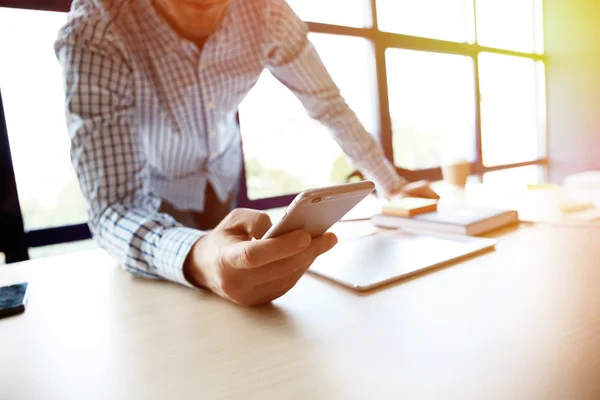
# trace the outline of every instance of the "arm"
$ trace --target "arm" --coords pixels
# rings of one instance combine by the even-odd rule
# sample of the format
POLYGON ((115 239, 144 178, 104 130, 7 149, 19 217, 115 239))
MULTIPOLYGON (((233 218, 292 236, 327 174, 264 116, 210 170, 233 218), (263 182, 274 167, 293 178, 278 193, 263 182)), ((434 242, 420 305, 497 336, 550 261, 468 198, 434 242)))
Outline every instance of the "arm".
POLYGON ((378 143, 364 128, 357 117, 344 100, 313 46, 308 39, 306 26, 283 0, 273 0, 269 23, 267 56, 270 70, 275 77, 292 91, 303 104, 309 115, 327 126, 339 145, 363 174, 377 183, 379 190, 388 195, 401 191, 406 181, 398 176, 394 168, 385 157, 378 143))
POLYGON ((71 155, 83 193, 89 203, 89 225, 97 241, 127 269, 134 274, 152 278, 166 278, 186 285, 204 287, 227 299, 243 305, 265 304, 283 295, 293 287, 317 257, 335 245, 335 235, 328 233, 313 240, 308 232, 299 230, 272 239, 258 240, 272 226, 268 215, 254 210, 238 209, 230 213, 215 229, 208 233, 182 227, 169 216, 158 212, 161 200, 145 190, 143 184, 146 162, 136 127, 134 94, 129 67, 118 48, 108 43, 95 44, 90 40, 75 39, 60 39, 56 45, 56 52, 65 72, 66 106, 68 124, 72 145, 71 155))
POLYGON ((170 216, 157 213, 161 200, 145 190, 143 185, 146 163, 135 121, 135 100, 130 70, 116 46, 106 43, 96 44, 89 41, 67 38, 58 40, 55 47, 57 56, 63 68, 65 81, 67 125, 71 139, 71 158, 78 177, 83 194, 89 204, 89 226, 96 241, 133 274, 151 278, 164 278, 186 285, 190 285, 183 275, 183 263, 192 246, 204 233, 182 227, 170 216))

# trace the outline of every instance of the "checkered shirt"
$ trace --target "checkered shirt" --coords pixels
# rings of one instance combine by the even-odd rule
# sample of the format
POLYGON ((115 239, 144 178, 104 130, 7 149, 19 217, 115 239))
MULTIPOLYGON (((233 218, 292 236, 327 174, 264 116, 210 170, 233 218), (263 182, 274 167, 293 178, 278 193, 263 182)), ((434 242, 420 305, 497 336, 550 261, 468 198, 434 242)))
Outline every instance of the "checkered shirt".
POLYGON ((130 272, 146 277, 167 279, 188 285, 182 271, 184 261, 194 243, 206 233, 182 226, 171 217, 158 211, 163 200, 182 210, 203 211, 205 186, 210 181, 219 199, 225 200, 237 185, 242 161, 239 129, 236 118, 237 107, 266 68, 301 100, 309 115, 323 123, 359 170, 376 182, 380 190, 389 193, 402 187, 403 181, 383 155, 378 143, 364 129, 353 111, 348 107, 307 37, 307 27, 294 13, 284 0, 231 0, 228 10, 217 31, 208 38, 202 49, 179 36, 157 13, 149 0, 74 0, 65 26, 59 31, 55 50, 64 72, 66 114, 71 143, 71 157, 83 193, 89 204, 89 225, 95 239, 130 272))

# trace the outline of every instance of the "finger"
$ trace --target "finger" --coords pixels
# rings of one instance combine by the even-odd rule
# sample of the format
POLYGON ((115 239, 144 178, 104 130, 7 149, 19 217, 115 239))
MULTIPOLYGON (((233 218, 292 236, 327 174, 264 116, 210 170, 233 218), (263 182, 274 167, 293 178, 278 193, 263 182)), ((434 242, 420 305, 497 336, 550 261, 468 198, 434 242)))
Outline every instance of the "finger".
POLYGON ((405 196, 420 197, 424 198, 439 199, 439 195, 434 191, 431 188, 428 181, 424 180, 421 181, 413 182, 405 186, 404 192, 405 196))
POLYGON ((433 199, 438 199, 440 198, 438 194, 429 187, 424 187, 419 192, 421 197, 433 199))
MULTIPOLYGON (((295 286, 296 284, 309 268, 317 257, 333 248, 337 242, 337 237, 332 233, 325 233, 325 234, 313 240, 308 248, 300 254, 285 260, 285 264, 294 265, 296 268, 286 276, 276 279, 272 279, 255 287, 252 291, 254 298, 252 301, 253 305, 266 304, 282 296, 295 286)), ((285 265, 279 265, 281 270, 285 270, 285 265)), ((283 263, 274 263, 278 265, 283 263)))
POLYGON ((269 282, 282 280, 294 275, 299 271, 302 273, 311 265, 318 256, 331 249, 337 242, 337 237, 332 233, 326 233, 320 237, 313 239, 310 245, 304 250, 297 254, 287 258, 273 262, 269 264, 249 270, 244 278, 248 285, 255 286, 259 286, 269 282))
POLYGON ((251 237, 258 238, 262 237, 270 228, 272 224, 270 218, 266 213, 261 211, 243 208, 232 210, 217 228, 227 230, 234 233, 241 234, 246 234, 251 237))
POLYGON ((428 188, 417 188, 406 191, 406 194, 411 197, 430 198, 435 198, 436 194, 431 190, 428 188))
POLYGON ((440 195, 438 193, 431 189, 429 189, 428 197, 432 199, 440 199, 440 195))
POLYGON ((225 261, 235 268, 244 269, 255 268, 263 266, 279 260, 293 256, 305 250, 311 244, 311 235, 305 230, 297 230, 269 239, 261 239, 253 241, 244 241, 237 243, 224 255, 225 261))
POLYGON ((332 249, 336 245, 338 240, 336 235, 331 232, 327 232, 320 237, 313 239, 313 240, 307 250, 308 256, 313 258, 313 260, 322 254, 332 249))
POLYGON ((423 189, 424 188, 428 187, 429 185, 428 181, 424 180, 420 180, 420 181, 411 182, 407 184, 404 188, 404 191, 411 192, 416 192, 423 189))

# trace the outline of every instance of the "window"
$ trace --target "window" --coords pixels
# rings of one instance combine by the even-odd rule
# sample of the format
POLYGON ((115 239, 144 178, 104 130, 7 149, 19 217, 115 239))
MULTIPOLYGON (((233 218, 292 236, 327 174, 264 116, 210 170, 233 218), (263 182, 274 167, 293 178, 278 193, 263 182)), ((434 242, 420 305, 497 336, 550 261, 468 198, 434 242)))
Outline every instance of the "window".
POLYGON ((538 106, 544 103, 543 90, 543 64, 527 58, 488 53, 481 53, 479 57, 479 67, 481 98, 481 121, 482 129, 483 161, 486 166, 492 166, 533 160, 545 155, 542 141, 538 134, 538 127, 543 124, 542 117, 538 112, 538 106))
POLYGON ((451 41, 473 43, 475 38, 474 31, 473 4, 472 0, 377 0, 377 14, 380 28, 384 31, 394 33, 451 41))
POLYGON ((87 218, 85 202, 79 188, 69 155, 69 140, 64 111, 64 98, 60 66, 52 49, 58 30, 66 20, 66 14, 55 12, 0 8, 0 53, 2 57, 0 64, 0 81, 7 127, 21 209, 26 231, 85 222, 87 218))
MULTIPOLYGON (((474 164, 472 170, 481 176, 492 170, 545 163, 545 85, 540 0, 423 0, 329 1, 287 0, 293 9, 310 24, 311 38, 343 95, 369 131, 377 136, 388 155, 399 169, 413 171, 418 178, 436 179, 440 176, 439 165, 446 159, 464 158, 474 164)), ((299 101, 266 72, 241 106, 240 113, 249 201, 295 193, 309 187, 341 182, 354 169, 320 124, 308 117, 299 101)))
MULTIPOLYGON (((268 72, 264 72, 257 85, 249 94, 240 107, 240 117, 249 200, 295 193, 311 187, 340 183, 354 170, 344 153, 330 136, 328 129, 308 116, 299 100, 268 72)), ((324 34, 311 34, 310 38, 349 105, 355 111, 367 130, 374 133, 377 129, 376 112, 376 96, 374 82, 370 81, 373 75, 373 48, 367 39, 324 34)))
POLYGON ((477 18, 477 32, 478 42, 484 46, 530 53, 543 53, 543 30, 541 25, 542 0, 476 0, 477 18))
MULTIPOLYGON (((546 162, 545 58, 543 39, 541 0, 287 0, 296 13, 308 23, 311 39, 346 101, 355 112, 366 129, 377 138, 389 158, 400 169, 419 179, 437 179, 441 175, 439 167, 444 158, 465 158, 471 162, 476 176, 487 182, 533 182, 545 179, 542 171, 546 162)), ((66 2, 60 12, 37 11, 0 8, 0 81, 16 178, 26 230, 84 223, 86 219, 86 207, 69 159, 69 141, 65 126, 60 71, 52 46, 59 28, 65 20, 66 2)), ((247 206, 270 207, 287 205, 288 197, 306 188, 343 182, 355 169, 324 126, 308 117, 299 100, 266 71, 239 108, 246 172, 247 206)), ((39 247, 33 256, 63 250, 59 247, 39 247)), ((39 1, 22 0, 23 7, 39 7, 39 1)))
POLYGON ((396 165, 403 168, 414 170, 436 167, 446 158, 463 158, 473 162, 476 158, 475 137, 475 96, 473 62, 470 57, 437 53, 397 49, 387 49, 386 54, 386 63, 388 74, 389 109, 392 123, 394 159, 396 165))
POLYGON ((98 245, 95 240, 90 239, 76 242, 44 246, 33 248, 29 250, 29 254, 32 259, 42 258, 57 255, 94 249, 98 248, 98 245))
POLYGON ((485 173, 483 176, 483 183, 498 186, 514 187, 518 186, 522 187, 531 184, 538 184, 546 182, 546 177, 547 171, 545 167, 534 165, 529 166, 506 169, 485 173))
POLYGON ((306 21, 354 27, 370 27, 372 23, 371 21, 369 0, 287 0, 288 3, 294 10, 299 17, 306 21))

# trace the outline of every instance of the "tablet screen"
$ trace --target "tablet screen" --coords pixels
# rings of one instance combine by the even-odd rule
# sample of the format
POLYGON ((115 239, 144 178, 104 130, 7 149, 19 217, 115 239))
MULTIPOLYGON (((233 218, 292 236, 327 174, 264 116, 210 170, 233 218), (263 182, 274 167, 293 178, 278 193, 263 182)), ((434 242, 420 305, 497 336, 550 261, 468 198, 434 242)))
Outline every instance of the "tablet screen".
POLYGON ((393 230, 340 242, 333 249, 319 257, 313 264, 309 271, 357 290, 366 290, 394 280, 403 278, 423 270, 441 265, 494 246, 496 240, 476 237, 413 232, 402 230, 393 230))

